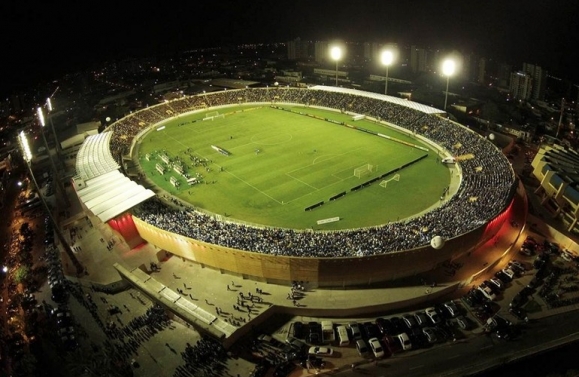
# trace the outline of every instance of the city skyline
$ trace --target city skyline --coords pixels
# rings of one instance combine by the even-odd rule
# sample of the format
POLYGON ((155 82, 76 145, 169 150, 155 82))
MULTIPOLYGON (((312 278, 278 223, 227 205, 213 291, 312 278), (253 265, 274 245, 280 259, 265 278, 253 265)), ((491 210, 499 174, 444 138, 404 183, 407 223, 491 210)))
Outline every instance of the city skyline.
POLYGON ((579 74, 574 67, 579 31, 575 17, 579 9, 579 4, 571 0, 548 4, 540 0, 503 2, 487 1, 483 7, 453 0, 436 2, 416 1, 401 4, 345 1, 282 1, 273 3, 265 1, 207 1, 150 7, 133 7, 121 4, 88 7, 74 3, 58 8, 43 4, 25 4, 11 0, 2 6, 11 16, 0 26, 3 44, 7 51, 2 72, 2 94, 23 88, 40 80, 55 79, 66 73, 87 69, 94 63, 133 55, 152 55, 198 47, 217 47, 229 44, 283 42, 299 37, 303 39, 393 42, 420 46, 470 51, 489 58, 519 64, 526 62, 539 65, 559 77, 577 82, 579 74))

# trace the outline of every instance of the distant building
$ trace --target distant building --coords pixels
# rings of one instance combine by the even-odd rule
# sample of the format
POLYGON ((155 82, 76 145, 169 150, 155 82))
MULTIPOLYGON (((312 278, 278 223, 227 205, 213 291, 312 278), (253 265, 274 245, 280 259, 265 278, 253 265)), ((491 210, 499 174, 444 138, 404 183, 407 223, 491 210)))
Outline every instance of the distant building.
POLYGON ((311 43, 310 41, 302 41, 299 37, 295 39, 287 42, 287 49, 288 59, 291 60, 308 59, 310 55, 309 50, 311 43))
POLYGON ((513 95, 513 98, 523 100, 527 100, 531 99, 532 94, 533 82, 533 78, 528 74, 524 72, 520 71, 511 73, 510 87, 510 91, 513 95))
POLYGON ((415 46, 411 46, 410 57, 410 67, 413 73, 423 72, 427 72, 427 52, 425 49, 419 48, 415 46))
POLYGON ((363 46, 363 55, 365 60, 368 61, 374 61, 378 60, 379 62, 381 50, 383 47, 383 45, 376 42, 365 42, 363 46))
POLYGON ((328 61, 329 49, 329 45, 327 41, 316 41, 314 47, 314 51, 315 61, 322 64, 328 61))
POLYGON ((504 63, 499 65, 498 69, 497 74, 498 87, 503 88, 509 88, 510 86, 510 82, 512 70, 512 66, 504 63))
POLYGON ((546 72, 539 66, 527 63, 523 63, 523 71, 533 78, 533 85, 532 94, 531 98, 535 100, 540 100, 544 99, 545 90, 546 82, 546 72))

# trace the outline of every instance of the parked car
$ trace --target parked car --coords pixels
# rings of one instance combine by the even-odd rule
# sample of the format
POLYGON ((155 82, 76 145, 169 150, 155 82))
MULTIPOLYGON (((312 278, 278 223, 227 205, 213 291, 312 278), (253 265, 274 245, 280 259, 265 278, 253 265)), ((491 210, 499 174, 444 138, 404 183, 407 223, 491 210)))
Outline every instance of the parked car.
POLYGON ((370 322, 364 322, 363 326, 365 331, 368 338, 368 339, 378 337, 380 336, 380 332, 378 328, 374 323, 370 322))
POLYGON ((402 349, 406 351, 407 350, 411 350, 412 348, 412 344, 409 337, 407 333, 403 332, 403 333, 397 335, 398 339, 400 342, 402 346, 402 349))
POLYGON ((489 287, 480 285, 477 289, 489 300, 493 301, 496 299, 496 295, 489 287))
POLYGON ((515 272, 510 268, 505 268, 501 270, 511 281, 516 277, 515 272))
POLYGON ((414 316, 418 325, 422 327, 427 325, 430 324, 430 321, 428 317, 423 311, 414 313, 414 316))
POLYGON ((393 334, 390 335, 396 335, 400 333, 405 331, 406 327, 404 324, 403 320, 399 317, 391 317, 390 320, 391 324, 392 322, 393 330, 393 334))
POLYGON ((462 316, 458 316, 456 319, 456 321, 458 325, 461 329, 466 330, 470 329, 471 325, 471 324, 470 320, 466 317, 462 316))
POLYGON ((437 312, 434 307, 430 307, 426 309, 425 310, 425 314, 429 317, 433 324, 438 324, 442 322, 442 319, 437 312))
POLYGON ((302 322, 294 322, 292 327, 293 333, 293 337, 296 338, 300 339, 304 339, 306 334, 305 333, 305 328, 302 322))
POLYGON ((436 333, 434 329, 430 327, 426 327, 422 329, 425 336, 426 336, 427 341, 432 344, 437 342, 438 339, 437 338, 436 333))
POLYGON ((392 324, 390 320, 383 318, 377 318, 376 320, 376 324, 380 332, 384 335, 392 335, 394 332, 394 327, 392 324))
POLYGON ((502 291, 503 290, 505 289, 505 285, 500 279, 496 278, 491 278, 490 281, 490 283, 494 285, 497 289, 502 291))
POLYGON ((322 356, 329 357, 333 355, 333 349, 329 347, 321 346, 313 346, 315 347, 310 347, 308 350, 308 354, 311 355, 322 356))
POLYGON ((376 358, 380 358, 384 357, 385 353, 383 348, 378 339, 376 338, 369 338, 369 343, 373 353, 376 358))
POLYGON ((444 302, 444 306, 447 311, 452 318, 456 317, 460 314, 459 311, 459 310, 455 302, 454 301, 450 301, 445 303, 444 302))
POLYGON ((363 339, 359 339, 355 341, 356 347, 357 350, 360 356, 364 356, 368 354, 369 350, 369 349, 366 343, 363 339))
POLYGON ((358 323, 354 322, 350 322, 348 325, 348 328, 350 331, 353 339, 356 340, 362 339, 362 334, 359 326, 358 323))
POLYGON ((404 314, 402 318, 407 328, 410 330, 419 326, 416 320, 412 314, 404 314))
POLYGON ((510 268, 515 272, 519 272, 517 273, 524 274, 526 270, 526 269, 525 265, 521 262, 517 260, 510 260, 508 264, 509 268, 510 268))

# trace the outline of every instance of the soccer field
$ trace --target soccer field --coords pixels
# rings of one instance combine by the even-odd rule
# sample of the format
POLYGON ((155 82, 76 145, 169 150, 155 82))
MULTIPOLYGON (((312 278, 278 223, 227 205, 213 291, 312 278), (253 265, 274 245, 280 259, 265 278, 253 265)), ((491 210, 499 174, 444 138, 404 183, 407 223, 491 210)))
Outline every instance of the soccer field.
POLYGON ((254 105, 218 109, 222 116, 211 120, 201 120, 211 111, 178 117, 165 122, 163 129, 150 131, 138 145, 139 162, 149 179, 163 189, 195 206, 230 219, 266 225, 302 229, 340 229, 372 226, 403 219, 425 210, 438 202, 443 189, 449 185, 450 177, 448 168, 438 162, 436 152, 430 152, 339 124, 343 122, 410 143, 427 147, 416 140, 387 127, 364 120, 355 122, 346 114, 313 108, 282 106, 285 110, 254 105), (186 178, 176 172, 173 164, 177 159, 190 177, 199 177, 200 183, 189 185, 186 178), (390 180, 384 188, 379 183, 392 178, 395 174, 384 175, 400 167, 400 181, 390 180), (318 225, 317 220, 339 217, 339 221, 318 225), (353 191, 352 189, 372 179, 376 181, 353 191), (180 183, 178 188, 171 184, 171 176, 180 183), (156 169, 158 165, 165 171, 163 175, 156 169), (324 203, 310 210, 305 209, 322 202, 324 203), (357 167, 361 174, 355 175, 357 167))

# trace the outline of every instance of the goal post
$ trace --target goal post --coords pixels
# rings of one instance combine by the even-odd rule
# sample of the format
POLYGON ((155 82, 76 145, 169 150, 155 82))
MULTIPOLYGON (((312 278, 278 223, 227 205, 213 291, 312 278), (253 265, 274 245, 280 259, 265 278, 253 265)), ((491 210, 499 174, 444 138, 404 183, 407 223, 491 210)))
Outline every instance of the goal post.
POLYGON ((217 118, 224 118, 224 114, 221 114, 217 111, 211 111, 213 112, 208 112, 203 119, 204 121, 207 120, 213 120, 217 118))
POLYGON ((374 166, 371 164, 366 164, 364 165, 354 169, 354 176, 358 178, 360 178, 370 173, 374 170, 374 166))
POLYGON ((400 174, 395 174, 394 176, 388 179, 381 181, 379 185, 384 188, 387 188, 388 182, 394 181, 398 182, 400 179, 400 174))

